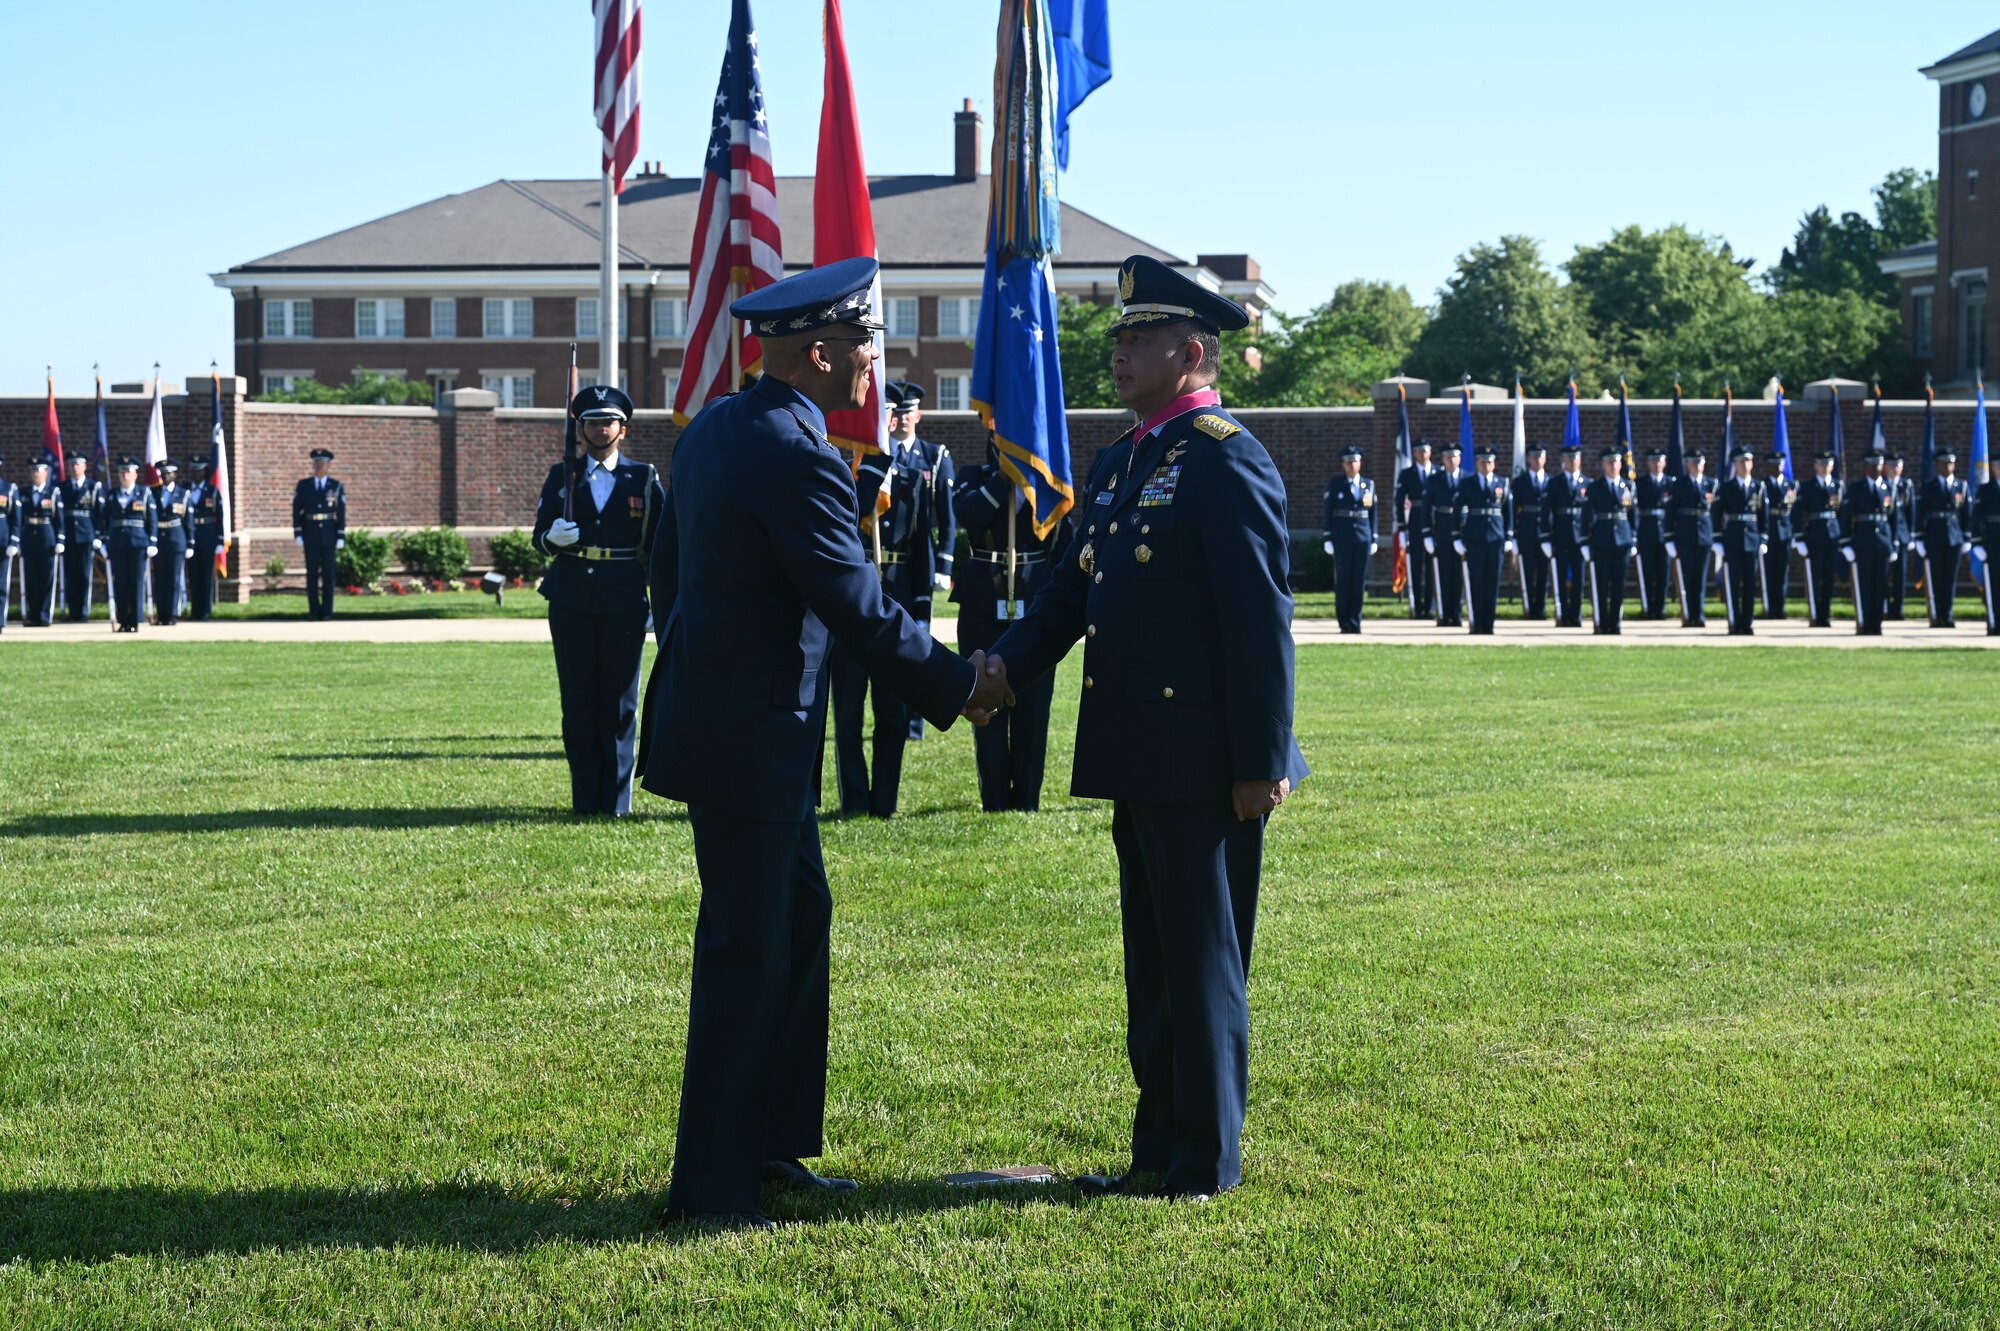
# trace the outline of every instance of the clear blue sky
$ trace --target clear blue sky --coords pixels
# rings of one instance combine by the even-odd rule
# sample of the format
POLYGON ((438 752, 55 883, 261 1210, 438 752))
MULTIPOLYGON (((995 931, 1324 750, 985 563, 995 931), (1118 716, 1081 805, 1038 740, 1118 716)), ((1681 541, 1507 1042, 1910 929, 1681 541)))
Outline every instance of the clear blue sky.
MULTIPOLYGON (((1463 249, 1506 232, 1532 234, 1555 260, 1625 224, 1688 223, 1770 264, 1810 206, 1867 209, 1869 187, 1898 165, 1935 166, 1935 86, 1915 72, 2000 23, 1988 4, 1935 0, 1907 12, 1872 4, 1686 0, 1672 7, 1595 4, 1364 6, 1318 0, 1111 0, 1115 77, 1079 113, 1066 199, 1174 252, 1250 251, 1286 309, 1303 312, 1349 276, 1390 278, 1429 303, 1463 249)), ((86 392, 93 360, 118 379, 141 377, 157 358, 170 379, 231 359, 228 299, 206 274, 433 197, 504 177, 590 176, 598 153, 589 100, 590 28, 586 0, 348 0, 337 6, 223 0, 66 6, 12 5, 0 106, 8 205, 0 210, 0 392, 39 391, 44 362, 54 361, 59 390, 86 392)), ((879 174, 949 171, 951 111, 968 95, 990 116, 995 0, 846 0, 869 168, 879 174)), ((727 21, 728 0, 647 0, 642 154, 681 176, 697 169, 727 21)), ((813 170, 822 70, 818 0, 755 0, 772 131, 781 174, 813 170)))

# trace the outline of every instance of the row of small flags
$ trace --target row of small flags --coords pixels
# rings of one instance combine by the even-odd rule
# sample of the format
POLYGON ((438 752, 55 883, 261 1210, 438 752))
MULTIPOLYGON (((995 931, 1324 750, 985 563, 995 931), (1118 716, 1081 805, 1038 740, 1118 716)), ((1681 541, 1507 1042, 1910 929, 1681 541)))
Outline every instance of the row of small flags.
MULTIPOLYGON (((219 499, 223 540, 216 553, 217 574, 226 573, 227 557, 233 541, 231 494, 218 372, 212 369, 212 411, 209 461, 202 482, 213 488, 219 499)), ((144 444, 142 481, 149 487, 160 484, 159 464, 168 457, 160 378, 156 364, 144 444)), ((66 463, 51 368, 48 377, 41 457, 52 466, 56 484, 66 478, 66 463)), ((96 376, 93 457, 99 480, 110 484, 111 468, 102 375, 96 376)))

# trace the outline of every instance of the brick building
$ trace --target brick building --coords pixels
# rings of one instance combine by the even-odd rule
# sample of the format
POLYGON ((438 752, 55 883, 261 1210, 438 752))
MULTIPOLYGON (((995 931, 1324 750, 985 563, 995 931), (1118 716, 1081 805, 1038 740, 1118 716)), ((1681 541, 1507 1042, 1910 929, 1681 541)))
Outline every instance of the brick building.
POLYGON ((2000 123, 2000 31, 1996 31, 1920 71, 1938 84, 1938 238, 1899 250, 1881 260, 1881 267, 1901 281, 1903 321, 1908 348, 1919 369, 1930 372, 1941 390, 1969 392, 1976 375, 1994 368, 1996 308, 1989 295, 1992 272, 2000 263, 2000 123))
MULTIPOLYGON (((362 369, 431 382, 439 395, 461 387, 493 391, 504 409, 563 405, 569 341, 577 341, 581 376, 592 383, 598 359, 599 182, 592 180, 505 180, 439 199, 245 263, 212 276, 234 299, 235 370, 255 396, 306 378, 336 384, 362 369)), ((972 335, 983 272, 988 196, 982 121, 969 102, 953 116, 955 170, 949 175, 875 177, 870 182, 888 327, 885 368, 890 377, 921 382, 941 410, 967 407, 972 335)), ((687 268, 701 178, 671 179, 650 163, 629 182, 618 206, 623 309, 620 378, 640 409, 670 407, 685 344, 687 268)), ((1261 314, 1273 295, 1247 254, 1202 255, 1190 263, 1065 204, 1062 217, 1064 248, 1053 264, 1059 293, 1105 302, 1116 293, 1116 265, 1135 252, 1162 259, 1261 314)), ((779 214, 789 269, 803 269, 812 251, 812 176, 777 179, 779 214)))

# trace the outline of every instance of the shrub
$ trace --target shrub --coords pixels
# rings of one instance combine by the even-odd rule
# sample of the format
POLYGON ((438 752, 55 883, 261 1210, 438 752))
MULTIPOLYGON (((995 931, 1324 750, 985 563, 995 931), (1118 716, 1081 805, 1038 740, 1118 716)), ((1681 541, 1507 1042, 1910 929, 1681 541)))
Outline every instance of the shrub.
POLYGON ((508 579, 529 582, 541 576, 545 571, 549 562, 548 556, 535 546, 529 533, 517 529, 495 535, 491 538, 490 549, 493 569, 508 579))
POLYGON ((353 529, 346 533, 344 547, 336 551, 336 574, 342 584, 371 588, 379 583, 389 563, 391 552, 391 539, 365 529, 353 529))
POLYGON ((470 553, 466 541, 453 527, 437 527, 402 534, 396 541, 395 551, 406 571, 422 577, 448 581, 459 577, 470 564, 470 553))
POLYGON ((264 571, 267 591, 276 592, 286 571, 286 560, 282 554, 273 554, 267 562, 264 571))

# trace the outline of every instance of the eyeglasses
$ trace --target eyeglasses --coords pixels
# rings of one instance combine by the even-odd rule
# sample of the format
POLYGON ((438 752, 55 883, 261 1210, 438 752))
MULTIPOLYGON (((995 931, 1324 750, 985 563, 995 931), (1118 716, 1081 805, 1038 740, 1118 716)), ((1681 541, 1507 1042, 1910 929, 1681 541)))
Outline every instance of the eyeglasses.
POLYGON ((875 340, 872 335, 857 337, 844 337, 815 339, 819 343, 871 343, 875 340))

